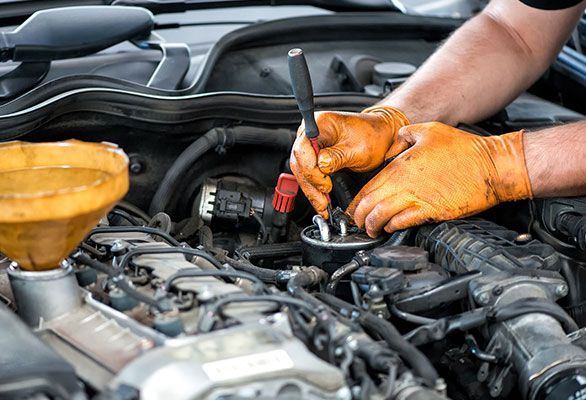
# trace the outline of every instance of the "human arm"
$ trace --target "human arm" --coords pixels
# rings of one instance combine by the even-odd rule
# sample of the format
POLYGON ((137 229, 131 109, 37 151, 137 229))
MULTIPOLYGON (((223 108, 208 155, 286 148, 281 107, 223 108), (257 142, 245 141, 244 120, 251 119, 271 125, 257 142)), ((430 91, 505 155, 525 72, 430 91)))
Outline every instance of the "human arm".
POLYGON ((401 127, 409 123, 432 121, 436 120, 450 124, 461 122, 474 122, 499 110, 533 82, 545 70, 568 36, 584 8, 584 4, 560 11, 548 11, 533 9, 515 0, 493 0, 485 10, 454 33, 438 51, 404 84, 376 107, 368 109, 366 113, 341 113, 333 112, 319 113, 316 118, 320 131, 320 152, 317 158, 301 127, 291 155, 291 167, 306 195, 315 209, 325 217, 327 202, 325 195, 332 187, 329 175, 342 168, 347 168, 361 172, 373 170, 381 164, 401 127))
POLYGON ((402 110, 412 123, 437 121, 452 125, 462 122, 473 123, 488 117, 500 110, 534 82, 552 62, 571 33, 582 13, 586 2, 564 10, 542 10, 530 7, 518 1, 506 0, 492 0, 482 12, 467 22, 450 37, 442 47, 426 61, 410 79, 379 104, 392 106, 402 110))

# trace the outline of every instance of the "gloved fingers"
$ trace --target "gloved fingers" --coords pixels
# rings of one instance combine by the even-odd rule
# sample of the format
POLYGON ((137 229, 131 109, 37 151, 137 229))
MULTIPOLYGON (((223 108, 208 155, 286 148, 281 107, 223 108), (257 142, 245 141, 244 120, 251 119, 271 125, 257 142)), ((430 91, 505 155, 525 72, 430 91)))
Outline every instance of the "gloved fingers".
POLYGON ((395 140, 391 145, 389 149, 385 155, 385 159, 395 157, 410 147, 416 144, 418 140, 420 140, 422 133, 426 128, 424 126, 428 124, 418 124, 414 125, 410 125, 402 127, 399 131, 395 140))
POLYGON ((347 213, 352 216, 356 225, 361 228, 365 228, 365 222, 366 218, 375 207, 379 203, 388 197, 392 197, 393 193, 383 187, 390 184, 393 180, 389 178, 389 174, 384 174, 387 170, 388 166, 364 186, 348 206, 347 213))
POLYGON ((409 204, 396 196, 393 198, 385 198, 377 204, 374 207, 368 214, 365 219, 364 228, 369 236, 374 238, 378 236, 386 225, 393 217, 407 208, 409 208, 409 204))
POLYGON ((340 121, 347 116, 347 113, 339 112, 322 111, 315 113, 316 123, 319 129, 318 143, 321 149, 332 146, 339 142, 342 133, 340 121))
POLYGON ((318 138, 318 142, 320 149, 317 163, 320 170, 325 174, 329 175, 343 168, 352 167, 354 163, 352 147, 345 143, 342 137, 343 130, 352 131, 353 127, 348 125, 347 119, 356 118, 356 116, 350 113, 338 112, 334 113, 330 112, 320 112, 316 114, 316 122, 320 130, 320 134, 318 138))
POLYGON ((315 187, 299 172, 299 168, 295 160, 292 158, 290 161, 290 166, 292 171, 296 177, 299 185, 310 203, 319 215, 320 214, 323 218, 328 218, 327 206, 329 204, 326 196, 315 187))
POLYGON ((396 231, 424 224, 431 221, 420 207, 416 206, 412 206, 401 211, 393 216, 385 225, 384 230, 388 233, 392 233, 396 231))
POLYGON ((343 168, 352 167, 353 162, 352 157, 353 150, 342 144, 340 145, 336 145, 326 148, 320 150, 318 158, 318 167, 322 173, 329 175, 343 168))
POLYGON ((309 139, 302 135, 297 137, 293 145, 292 152, 292 156, 290 160, 291 169, 297 178, 304 177, 306 181, 319 191, 323 193, 330 193, 332 186, 331 179, 320 170, 317 166, 317 157, 309 139))

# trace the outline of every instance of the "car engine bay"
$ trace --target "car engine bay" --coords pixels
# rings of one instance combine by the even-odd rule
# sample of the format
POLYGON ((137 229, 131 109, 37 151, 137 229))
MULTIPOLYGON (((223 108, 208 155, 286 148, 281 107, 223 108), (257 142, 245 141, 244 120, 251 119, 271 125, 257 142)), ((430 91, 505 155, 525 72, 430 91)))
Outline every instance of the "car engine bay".
MULTIPOLYGON (((170 85, 162 78, 158 87, 145 83, 158 64, 155 44, 131 50, 56 61, 38 85, 0 103, 0 139, 41 143, 73 139, 114 144, 129 156, 129 193, 107 213, 57 269, 27 272, 0 254, 0 356, 12 366, 0 372, 0 398, 49 399, 398 399, 582 399, 586 392, 586 198, 551 198, 503 204, 472 218, 429 224, 372 239, 352 224, 343 212, 359 189, 376 173, 337 172, 333 176, 332 202, 335 207, 330 222, 316 216, 290 171, 288 159, 301 117, 291 93, 286 56, 291 47, 303 47, 313 76, 317 109, 360 111, 402 84, 462 21, 387 13, 320 13, 279 18, 230 31, 209 46, 190 43, 190 66, 170 85)), ((565 105, 554 100, 564 97, 568 78, 554 71, 500 113, 481 123, 460 127, 478 135, 526 128, 530 130, 583 119, 583 109, 567 106, 575 96, 569 88, 565 105)))

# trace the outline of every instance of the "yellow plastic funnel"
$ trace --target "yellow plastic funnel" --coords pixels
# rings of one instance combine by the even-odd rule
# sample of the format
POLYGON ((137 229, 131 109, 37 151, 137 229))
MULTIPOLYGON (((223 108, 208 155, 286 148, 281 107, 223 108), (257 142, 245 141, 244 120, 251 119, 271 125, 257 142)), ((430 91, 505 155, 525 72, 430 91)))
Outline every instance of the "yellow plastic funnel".
POLYGON ((124 196, 128 189, 128 159, 124 152, 115 145, 102 143, 88 143, 75 140, 45 143, 31 143, 16 141, 0 144, 0 252, 17 262, 23 270, 45 270, 58 267, 60 262, 77 246, 91 228, 124 196))

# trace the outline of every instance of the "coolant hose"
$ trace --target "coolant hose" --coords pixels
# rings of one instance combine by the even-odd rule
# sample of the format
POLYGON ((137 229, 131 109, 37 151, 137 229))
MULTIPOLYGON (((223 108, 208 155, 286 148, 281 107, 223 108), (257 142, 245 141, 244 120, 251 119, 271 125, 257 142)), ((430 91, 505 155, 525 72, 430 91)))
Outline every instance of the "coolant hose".
POLYGON ((184 175, 204 154, 218 146, 229 147, 237 144, 242 145, 252 145, 265 146, 287 151, 291 148, 295 136, 292 131, 283 129, 270 129, 245 126, 237 126, 230 128, 213 128, 191 144, 178 156, 165 175, 152 199, 149 209, 150 216, 165 211, 172 197, 178 189, 179 184, 184 175))

